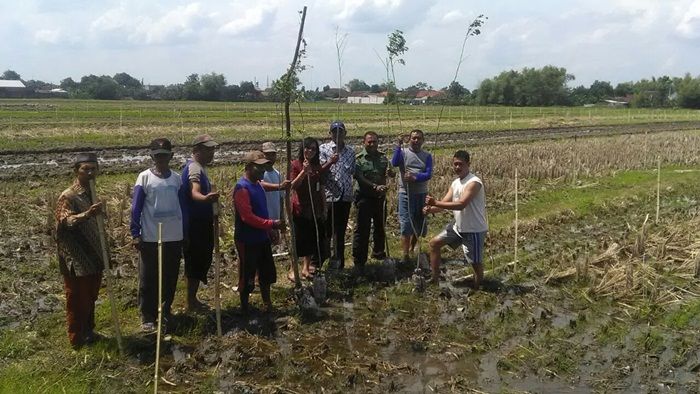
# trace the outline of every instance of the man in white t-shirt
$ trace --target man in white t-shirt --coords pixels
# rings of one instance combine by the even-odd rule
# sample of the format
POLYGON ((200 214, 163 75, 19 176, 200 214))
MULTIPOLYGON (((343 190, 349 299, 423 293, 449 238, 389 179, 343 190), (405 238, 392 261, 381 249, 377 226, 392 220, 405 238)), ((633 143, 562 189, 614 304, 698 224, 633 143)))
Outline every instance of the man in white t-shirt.
POLYGON ((440 274, 439 267, 441 259, 440 249, 447 244, 454 249, 461 245, 467 262, 471 264, 474 270, 474 288, 478 289, 483 278, 483 251, 485 235, 488 229, 485 201, 485 193, 482 181, 476 176, 470 173, 470 157, 468 152, 460 150, 453 155, 453 169, 458 178, 453 181, 445 196, 440 201, 428 195, 425 202, 424 213, 434 213, 443 210, 453 210, 454 219, 446 225, 445 229, 430 241, 430 260, 432 272, 432 283, 438 283, 440 274))
MULTIPOLYGON (((269 162, 267 165, 263 178, 260 183, 265 191, 268 213, 270 219, 283 221, 283 209, 284 191, 290 189, 291 181, 286 179, 283 180, 279 171, 273 167, 277 159, 277 148, 273 142, 266 142, 262 144, 262 151, 269 162)), ((273 230, 271 233, 271 240, 273 245, 279 245, 279 230, 273 230)))

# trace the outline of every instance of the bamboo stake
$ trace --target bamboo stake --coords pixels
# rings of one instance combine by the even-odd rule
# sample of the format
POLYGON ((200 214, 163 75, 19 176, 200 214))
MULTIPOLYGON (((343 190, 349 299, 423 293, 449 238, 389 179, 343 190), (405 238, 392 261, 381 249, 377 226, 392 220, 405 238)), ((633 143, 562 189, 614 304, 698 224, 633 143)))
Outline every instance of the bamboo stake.
POLYGON ((515 235, 514 240, 514 271, 517 270, 518 252, 518 185, 518 171, 516 167, 515 172, 515 216, 514 231, 515 235))
MULTIPOLYGON (((293 224, 293 217, 290 197, 290 193, 285 193, 285 199, 286 211, 290 228, 290 252, 292 265, 296 288, 301 288, 301 282, 299 273, 298 260, 296 249, 296 236, 293 224)), ((287 173, 291 174, 291 136, 290 101, 289 95, 286 96, 284 104, 284 115, 286 138, 287 168, 287 173)), ((303 7, 301 21, 294 55, 288 71, 285 77, 290 80, 296 69, 299 56, 299 51, 302 39, 307 7, 303 7)))
MULTIPOLYGON (((101 213, 96 216, 102 257, 105 267, 105 272, 106 288, 111 307, 111 312, 115 334, 117 339, 118 348, 121 355, 124 355, 124 350, 121 333, 119 320, 113 288, 110 268, 109 257, 107 250, 108 246, 105 233, 104 222, 104 215, 101 213)), ((91 198, 94 204, 97 200, 97 194, 94 179, 91 179, 89 183, 91 198)))
POLYGON ((219 221, 220 209, 218 201, 217 201, 212 204, 213 214, 214 255, 215 273, 215 306, 216 316, 217 334, 219 338, 222 336, 221 311, 220 268, 220 245, 219 236, 220 230, 219 221))
POLYGON ((158 390, 159 372, 160 344, 161 340, 162 314, 162 280, 163 256, 162 233, 162 224, 160 221, 158 224, 158 320, 155 362, 154 383, 154 393, 157 394, 158 390))
POLYGON ((660 156, 658 156, 657 159, 657 190, 656 211, 655 222, 657 225, 659 221, 660 205, 660 162, 661 164, 660 156))

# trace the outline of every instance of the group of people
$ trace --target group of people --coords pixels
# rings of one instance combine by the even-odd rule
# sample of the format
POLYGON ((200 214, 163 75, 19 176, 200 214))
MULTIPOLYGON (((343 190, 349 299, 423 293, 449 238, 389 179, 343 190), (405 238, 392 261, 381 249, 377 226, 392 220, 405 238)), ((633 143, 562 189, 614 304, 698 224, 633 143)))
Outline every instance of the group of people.
MULTIPOLYGON (((398 213, 403 261, 408 262, 417 240, 427 234, 427 215, 442 210, 453 211, 454 219, 429 243, 432 280, 437 283, 440 277, 440 250, 443 246, 462 247, 467 261, 474 267, 476 288, 483 277, 483 247, 487 226, 483 182, 470 171, 470 154, 461 150, 454 154, 452 165, 456 178, 443 198, 439 200, 428 194, 428 184, 433 172, 432 154, 422 149, 425 134, 420 130, 412 130, 407 141, 399 137, 390 160, 378 149, 379 135, 371 131, 364 134, 361 150, 357 153, 346 141, 346 127, 341 121, 330 123, 329 141, 320 145, 315 138, 303 138, 286 180, 275 167, 277 149, 273 142, 262 143, 261 149, 245 153, 244 172, 230 194, 235 214, 234 238, 239 268, 238 288, 242 310, 248 310, 250 294, 258 283, 265 310, 271 310, 270 286, 278 280, 271 247, 285 239, 287 225, 283 219, 285 193, 290 193, 292 224, 296 234, 295 250, 302 261, 301 276, 310 280, 326 260, 341 270, 345 265, 345 235, 353 201, 356 206, 352 250, 355 275, 362 276, 368 259, 370 234, 373 240, 372 258, 381 260, 387 256, 385 225, 388 216, 386 197, 389 179, 394 178, 398 168, 398 213)), ((179 174, 171 169, 172 145, 168 139, 158 137, 149 146, 153 165, 138 175, 133 192, 130 229, 134 248, 140 253, 138 302, 143 332, 155 331, 158 308, 158 244, 162 242, 162 311, 166 327, 170 316, 179 274, 180 260, 184 256, 188 311, 208 309, 196 296, 201 282, 206 284, 216 236, 214 229, 220 194, 214 190, 207 173, 218 145, 209 135, 199 135, 192 143, 192 153, 179 174)), ((104 261, 97 220, 104 207, 90 192, 90 185, 99 171, 95 153, 80 153, 74 161, 75 182, 59 196, 55 215, 59 265, 64 279, 69 339, 74 348, 95 341, 94 307, 99 291, 103 270, 110 262, 104 261)), ((287 278, 294 280, 291 267, 287 278)))

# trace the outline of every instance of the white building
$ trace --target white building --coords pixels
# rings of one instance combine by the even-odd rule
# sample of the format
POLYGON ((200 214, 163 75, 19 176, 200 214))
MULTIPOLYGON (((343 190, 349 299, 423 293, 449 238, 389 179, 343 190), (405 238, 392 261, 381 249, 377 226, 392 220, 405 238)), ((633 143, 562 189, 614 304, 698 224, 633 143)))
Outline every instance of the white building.
POLYGON ((351 92, 347 98, 347 103, 352 104, 383 104, 385 99, 385 93, 372 93, 359 91, 357 92, 351 92))

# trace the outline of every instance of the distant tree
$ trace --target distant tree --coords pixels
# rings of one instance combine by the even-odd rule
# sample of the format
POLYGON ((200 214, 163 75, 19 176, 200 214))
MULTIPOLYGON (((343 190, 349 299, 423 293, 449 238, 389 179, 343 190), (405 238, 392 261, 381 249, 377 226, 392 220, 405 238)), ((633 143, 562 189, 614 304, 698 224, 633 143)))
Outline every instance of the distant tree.
POLYGON ((614 89, 614 95, 617 97, 624 97, 628 95, 630 95, 634 93, 634 83, 632 82, 625 82, 623 83, 618 83, 614 89))
POLYGON ((457 81, 453 81, 450 85, 446 90, 446 96, 447 104, 452 105, 462 105, 468 103, 470 94, 469 90, 465 88, 457 81))
POLYGON ((25 86, 29 89, 33 91, 40 90, 48 90, 53 89, 57 86, 56 85, 46 82, 38 80, 30 80, 24 82, 25 86))
POLYGON ((332 88, 328 85, 325 85, 322 90, 324 92, 326 92, 332 88))
POLYGON ((3 72, 3 73, 0 77, 1 80, 21 80, 20 74, 12 70, 7 70, 3 72))
POLYGON ((612 86, 609 82, 605 81, 601 81, 595 80, 591 85, 588 92, 591 98, 596 102, 609 98, 614 97, 614 90, 612 86))
POLYGON ((589 89, 582 85, 581 85, 571 90, 570 97, 571 104, 576 106, 580 106, 591 103, 595 103, 596 100, 592 98, 589 93, 589 89))
POLYGON ((366 91, 370 90, 370 86, 367 84, 362 80, 356 79, 352 79, 347 83, 346 87, 347 87, 349 91, 366 91))
POLYGON ((137 79, 124 72, 115 74, 113 78, 116 83, 123 87, 138 88, 142 86, 141 82, 137 79))
POLYGON ((240 92, 239 96, 241 100, 246 101, 254 101, 259 99, 260 93, 254 83, 250 81, 241 81, 239 85, 240 85, 240 92))
POLYGON ((223 74, 218 74, 214 72, 208 74, 203 74, 200 79, 200 92, 202 100, 212 101, 216 101, 221 100, 226 86, 226 80, 223 74))
POLYGON ((187 100, 198 100, 201 98, 200 87, 200 82, 199 75, 195 73, 188 76, 185 82, 182 86, 183 92, 182 99, 187 100))
POLYGON ((63 89, 70 92, 78 89, 80 85, 76 82, 70 77, 69 77, 60 81, 60 85, 59 86, 63 89))
POLYGON ((111 100, 118 98, 118 91, 119 85, 109 76, 101 76, 89 75, 81 77, 80 88, 80 97, 111 100))
POLYGON ((700 77, 692 78, 690 74, 686 74, 683 78, 677 78, 674 82, 677 95, 677 104, 682 107, 700 109, 700 77))
POLYGON ((372 93, 379 93, 383 91, 383 89, 381 85, 377 84, 372 84, 370 87, 369 91, 372 93))

